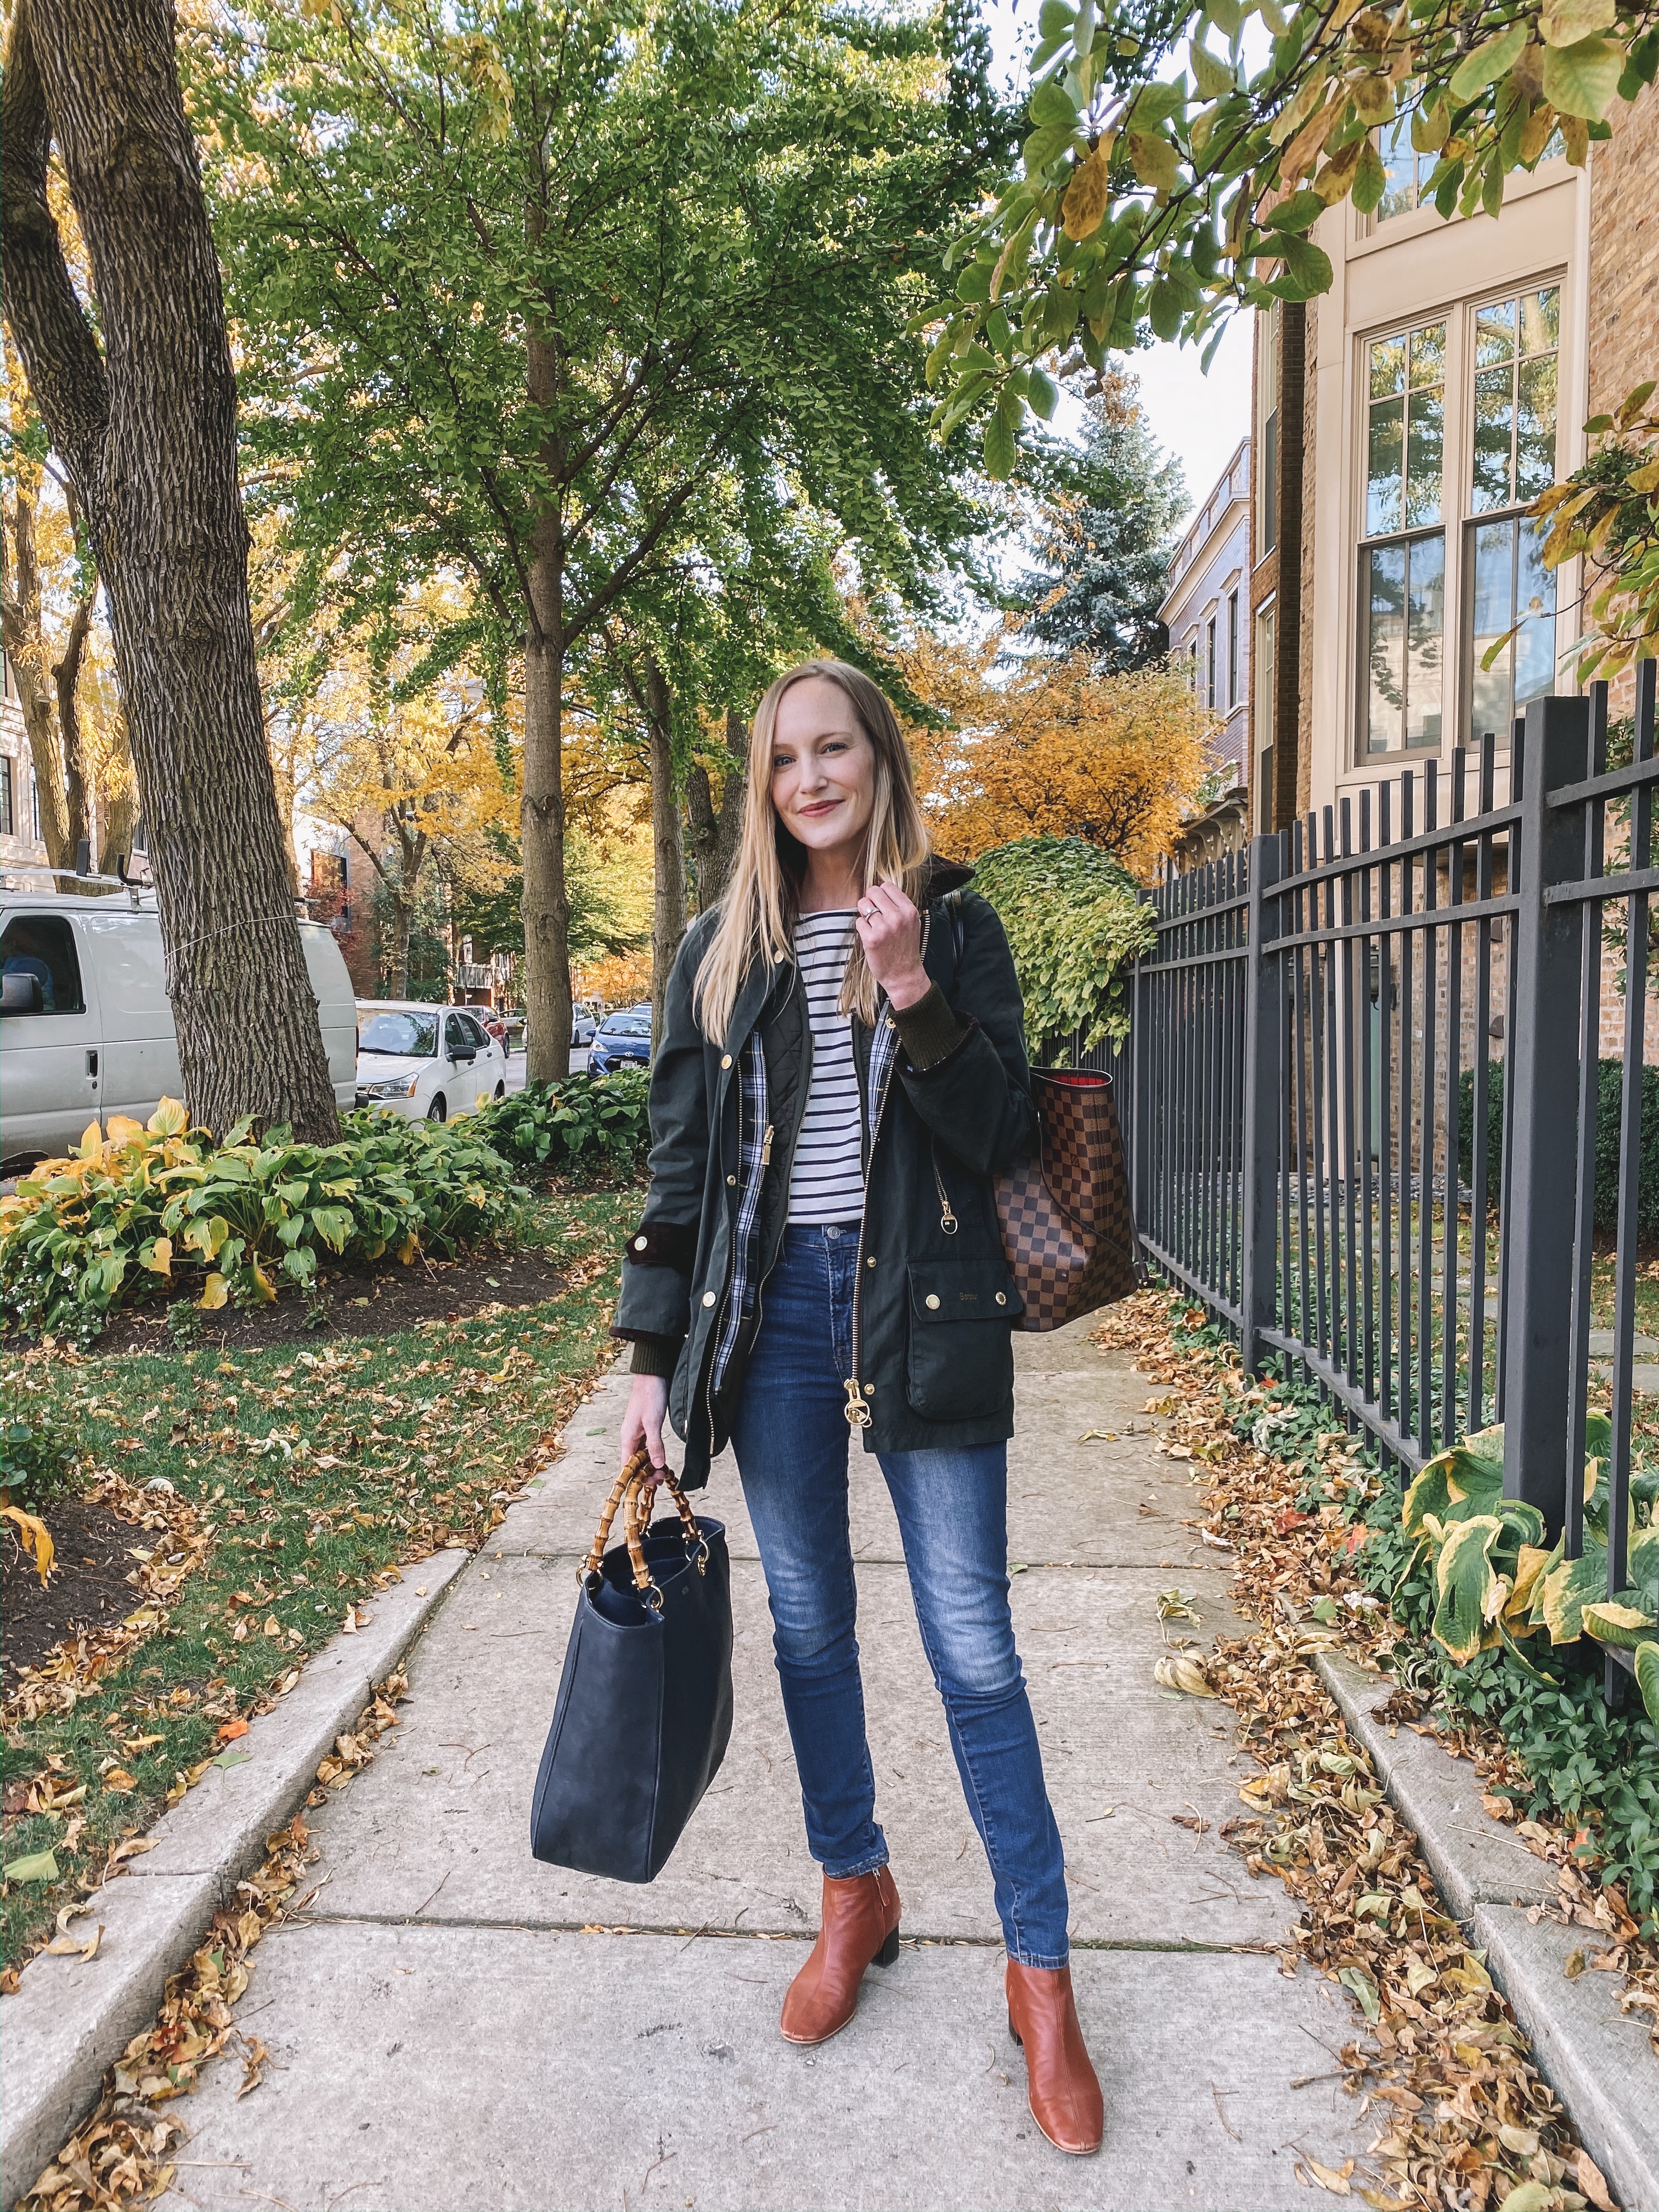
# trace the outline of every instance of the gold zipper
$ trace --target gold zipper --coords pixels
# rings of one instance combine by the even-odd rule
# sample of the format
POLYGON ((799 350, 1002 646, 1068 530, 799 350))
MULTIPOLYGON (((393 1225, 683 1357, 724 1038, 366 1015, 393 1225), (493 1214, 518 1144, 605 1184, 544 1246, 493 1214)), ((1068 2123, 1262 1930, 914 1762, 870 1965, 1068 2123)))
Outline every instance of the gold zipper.
POLYGON ((940 1209, 940 1228, 945 1236, 954 1236, 957 1233, 959 1224, 951 1208, 939 1164, 937 1145, 935 1140, 931 1146, 933 1169, 940 1209))
POLYGON ((848 1401, 843 1410, 849 1425, 856 1431, 869 1427, 872 1415, 858 1377, 861 1328, 861 1294, 865 1268, 864 1249, 868 1215, 869 1170, 873 1164, 873 1155, 891 1085, 892 1073, 890 1068, 889 1082, 879 1103, 876 1125, 872 1133, 866 1177, 866 1206, 861 1216, 855 1264, 851 1334, 852 1373, 845 1382, 848 1401))

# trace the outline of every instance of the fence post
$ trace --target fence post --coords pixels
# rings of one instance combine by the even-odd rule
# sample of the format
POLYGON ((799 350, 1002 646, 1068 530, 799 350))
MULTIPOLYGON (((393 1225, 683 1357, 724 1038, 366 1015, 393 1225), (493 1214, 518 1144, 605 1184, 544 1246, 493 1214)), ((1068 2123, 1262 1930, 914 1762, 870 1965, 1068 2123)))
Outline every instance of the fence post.
POLYGON ((1550 887, 1579 878, 1584 852, 1583 808, 1551 809, 1548 792, 1588 775, 1589 703, 1585 698, 1547 697, 1526 708, 1520 820, 1513 832, 1508 879, 1521 896, 1513 933, 1515 1024, 1506 1043, 1510 1153, 1505 1180, 1510 1218, 1501 1225, 1505 1285, 1504 1494, 1537 1504, 1553 1533, 1564 1519, 1577 1178, 1568 1170, 1575 1156, 1581 1020, 1580 975, 1583 907, 1547 902, 1550 887))
MULTIPOLYGON (((1152 992, 1151 969, 1155 954, 1139 956, 1134 965, 1131 1037, 1132 1105, 1129 1132, 1131 1205, 1136 1228, 1144 1232, 1152 1227, 1150 1178, 1153 1149, 1151 1126, 1154 1051, 1152 1032, 1152 992)), ((1153 896, 1141 890, 1137 902, 1158 909, 1153 896)))
POLYGON ((1242 1156, 1240 1303, 1242 1362, 1247 1373, 1258 1374, 1262 1357, 1260 1332, 1275 1322, 1278 1308, 1278 1248, 1279 1146, 1282 1100, 1279 1040, 1280 980, 1278 960, 1269 956, 1272 939, 1278 935, 1279 901, 1273 896, 1280 877, 1280 839, 1276 836, 1257 836, 1249 848, 1248 927, 1244 1014, 1243 1121, 1242 1156))

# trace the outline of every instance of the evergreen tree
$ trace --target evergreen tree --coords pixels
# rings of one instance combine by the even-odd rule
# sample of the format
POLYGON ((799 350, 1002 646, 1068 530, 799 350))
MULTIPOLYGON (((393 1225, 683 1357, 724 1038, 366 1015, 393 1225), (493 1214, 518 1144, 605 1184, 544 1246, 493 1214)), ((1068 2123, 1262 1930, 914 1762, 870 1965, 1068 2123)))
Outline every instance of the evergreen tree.
POLYGON ((1174 526, 1188 503, 1180 463, 1162 453, 1139 407, 1135 379, 1121 370, 1108 378, 1084 450, 1062 489, 1050 497, 1041 512, 1036 547, 1042 567, 1024 577, 1017 593, 1028 610, 1021 624, 1024 636, 1058 653, 1085 652, 1101 674, 1139 668, 1167 650, 1167 636, 1159 618, 1174 526))

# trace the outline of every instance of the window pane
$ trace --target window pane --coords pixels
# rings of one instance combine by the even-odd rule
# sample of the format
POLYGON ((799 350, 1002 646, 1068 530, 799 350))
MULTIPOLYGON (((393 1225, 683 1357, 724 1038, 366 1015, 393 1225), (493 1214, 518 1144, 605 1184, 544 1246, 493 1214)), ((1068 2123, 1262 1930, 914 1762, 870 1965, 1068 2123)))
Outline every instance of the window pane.
POLYGON ((1559 287, 1552 287, 1536 293, 1524 295, 1521 302, 1521 337, 1522 351, 1528 353, 1555 349, 1559 343, 1559 287))
POLYGON ((1506 367, 1483 371, 1476 375, 1472 506, 1477 513, 1510 505, 1510 447, 1513 407, 1512 370, 1506 367))
POLYGON ((1412 391, 1407 429, 1406 497, 1406 524, 1411 527, 1440 520, 1443 441, 1443 392, 1439 386, 1412 391))
POLYGON ((1401 521, 1401 478, 1404 398, 1395 398, 1374 403, 1370 410, 1366 534, 1373 535, 1399 528, 1401 521))
POLYGON ((1370 394, 1374 400, 1404 391, 1406 342, 1402 335, 1372 343, 1370 347, 1370 394))
POLYGON ((40 987, 40 1010, 47 1014, 85 1012, 72 926, 63 917, 27 915, 15 916, 7 923, 0 940, 0 972, 33 977, 40 987))
POLYGON ((1516 303, 1512 300, 1491 303, 1476 312, 1476 365, 1479 369, 1512 359, 1516 324, 1516 303))
POLYGON ((1559 356, 1549 352, 1520 364, 1518 377, 1516 501, 1530 501, 1554 480, 1559 356))
POLYGON ((1531 698, 1547 695, 1553 690, 1555 672, 1555 588, 1553 574, 1545 568, 1540 556, 1547 526, 1517 520, 1514 526, 1517 537, 1517 577, 1516 611, 1523 620, 1515 644, 1514 710, 1518 711, 1531 698))
POLYGON ((1371 549, 1364 557, 1368 574, 1365 593, 1368 608, 1367 662, 1367 747, 1371 752, 1393 749, 1401 743, 1405 681, 1405 548, 1397 545, 1371 549))
POLYGON ((1445 561, 1443 537, 1437 536, 1413 542, 1408 550, 1408 577, 1405 743, 1408 745, 1438 744, 1442 731, 1442 682, 1445 561))
POLYGON ((1495 639, 1508 630, 1513 621, 1515 524, 1508 522, 1481 526, 1474 531, 1472 586, 1472 710, 1469 736, 1475 742, 1490 732, 1504 739, 1510 734, 1512 647, 1504 649, 1490 671, 1483 671, 1480 660, 1495 639))
POLYGON ((1379 222, 1414 209, 1417 204, 1417 162, 1410 141, 1410 117, 1402 114, 1379 131, 1379 146, 1387 179, 1384 191, 1375 211, 1379 222))
POLYGON ((1443 322, 1429 325, 1412 333, 1410 340, 1410 380, 1413 387, 1443 382, 1444 374, 1446 326, 1443 322))

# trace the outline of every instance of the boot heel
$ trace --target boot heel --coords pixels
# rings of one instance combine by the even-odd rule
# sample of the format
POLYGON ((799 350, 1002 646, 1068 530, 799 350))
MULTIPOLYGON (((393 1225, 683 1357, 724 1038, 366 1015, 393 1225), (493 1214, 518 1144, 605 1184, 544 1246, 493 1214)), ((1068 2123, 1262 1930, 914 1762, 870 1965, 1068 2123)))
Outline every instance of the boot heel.
POLYGON ((1018 2047, 1023 2047, 1022 2039, 1015 2027, 1011 2011, 1008 2016, 1008 2028, 1011 2038, 1018 2047))
POLYGON ((875 1956, 873 1963, 883 1967, 890 1966, 897 1960, 899 1954, 899 1932, 896 1928, 888 1934, 875 1956))

